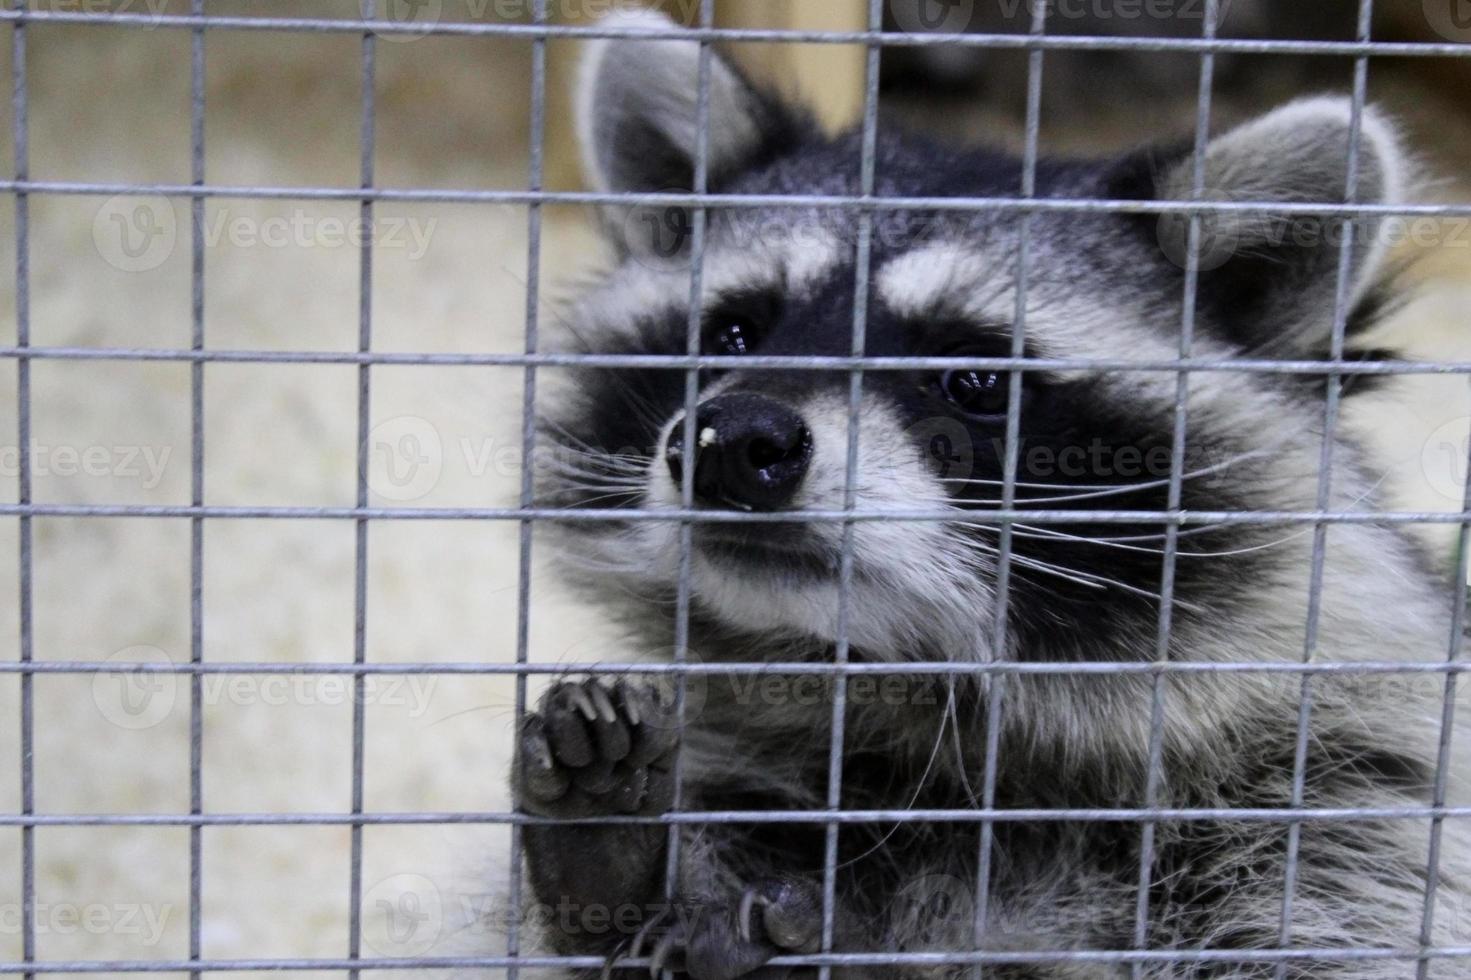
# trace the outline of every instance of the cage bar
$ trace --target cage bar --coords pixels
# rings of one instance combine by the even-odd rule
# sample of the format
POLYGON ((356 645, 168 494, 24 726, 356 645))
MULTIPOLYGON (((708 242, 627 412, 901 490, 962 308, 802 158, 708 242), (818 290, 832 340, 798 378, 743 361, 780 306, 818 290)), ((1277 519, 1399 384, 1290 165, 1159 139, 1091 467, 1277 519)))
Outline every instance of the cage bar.
MULTIPOLYGON (((19 740, 21 784, 20 805, 22 819, 35 813, 34 790, 34 675, 27 669, 34 661, 33 548, 33 520, 30 514, 18 514, 19 554, 19 673, 20 695, 19 740)), ((18 503, 24 508, 31 504, 33 489, 31 457, 31 364, 23 355, 30 344, 30 275, 29 196, 17 191, 14 201, 16 246, 16 345, 21 355, 17 362, 17 445, 19 450, 18 503)), ((27 69, 27 34, 24 20, 18 20, 12 27, 12 133, 15 177, 19 183, 29 178, 29 93, 27 69)), ((35 825, 21 822, 21 916, 22 956, 26 965, 19 970, 28 980, 36 974, 30 965, 37 960, 35 825)), ((26 14, 26 0, 14 0, 14 13, 26 14)))
MULTIPOLYGON (((192 183, 201 187, 205 180, 206 48, 205 29, 200 25, 191 32, 190 130, 192 183)), ((195 194, 190 200, 191 232, 191 351, 205 352, 205 199, 195 194)), ((200 665, 204 660, 203 574, 204 570, 204 518, 199 516, 190 519, 190 664, 200 665)), ((191 503, 198 508, 204 505, 204 453, 205 449, 204 360, 195 360, 190 365, 191 454, 191 503)), ((190 677, 189 754, 191 815, 203 815, 203 674, 190 677)), ((203 893, 203 826, 190 826, 190 859, 188 949, 192 961, 202 961, 203 893)), ((204 0, 191 0, 192 12, 197 16, 204 14, 204 0)), ((189 980, 199 980, 201 973, 193 969, 189 980)))
MULTIPOLYGON (((1216 57, 1239 54, 1355 59, 1345 203, 1292 204, 1292 213, 1355 224, 1382 217, 1471 218, 1471 204, 1367 204, 1357 201, 1370 58, 1466 59, 1471 45, 1374 40, 1372 0, 1359 0, 1355 41, 1218 38, 1219 0, 1205 0, 1204 32, 1197 38, 1062 36, 1047 33, 1048 4, 1036 4, 1027 34, 885 32, 883 0, 868 0, 862 29, 820 31, 798 16, 778 28, 726 25, 712 0, 699 0, 697 23, 654 35, 660 42, 699 44, 695 166, 691 191, 641 195, 639 205, 687 209, 690 216, 689 308, 684 355, 584 355, 542 350, 543 217, 549 205, 627 206, 621 193, 548 190, 548 46, 551 41, 651 37, 647 32, 555 20, 546 0, 533 0, 531 23, 401 22, 383 18, 378 0, 363 0, 360 18, 217 16, 191 0, 188 15, 31 9, 17 0, 0 13, 11 32, 14 175, 0 185, 16 201, 16 342, 0 350, 17 371, 19 497, 0 511, 19 525, 19 658, 0 667, 20 684, 20 813, 0 816, 21 838, 22 959, 0 963, 0 975, 341 971, 353 978, 383 970, 501 969, 513 980, 529 969, 603 967, 602 959, 532 954, 519 917, 510 916, 504 955, 363 957, 365 827, 507 826, 509 832, 511 909, 523 906, 523 828, 529 825, 664 826, 668 833, 667 897, 676 898, 682 835, 705 827, 786 824, 824 830, 822 938, 816 955, 778 957, 774 965, 814 967, 823 980, 842 967, 968 967, 978 979, 990 968, 1022 964, 1102 964, 1129 967, 1135 978, 1166 965, 1267 964, 1282 978, 1295 963, 1403 962, 1426 980, 1442 960, 1471 958, 1471 947, 1434 944, 1444 824, 1471 818, 1471 806, 1448 806, 1451 740, 1464 657, 1467 590, 1457 587, 1448 656, 1429 662, 1332 662, 1317 651, 1329 530, 1339 525, 1456 526, 1461 582, 1471 561, 1471 483, 1458 512, 1338 510, 1333 505, 1334 450, 1343 386, 1348 378, 1471 374, 1471 361, 1346 360, 1353 234, 1340 247, 1330 356, 1324 361, 1197 356, 1194 343, 1204 221, 1211 216, 1280 215, 1283 203, 1205 199, 1216 57), (535 662, 530 652, 533 548, 538 524, 672 522, 680 535, 672 653, 668 663, 577 663, 579 673, 671 683, 682 720, 690 677, 807 675, 833 679, 825 807, 811 810, 696 810, 685 807, 677 756, 675 805, 668 814, 551 821, 518 812, 375 812, 365 808, 366 683, 379 676, 511 677, 517 732, 527 716, 529 682, 565 676, 569 664, 535 662), (521 353, 417 353, 374 350, 374 241, 367 233, 358 254, 358 340, 352 351, 215 350, 207 344, 205 215, 211 200, 356 202, 365 229, 372 229, 379 201, 525 207, 527 215, 525 330, 521 353), (189 812, 142 814, 35 813, 35 677, 95 674, 102 665, 85 659, 35 660, 33 524, 46 518, 181 519, 190 525, 189 662, 108 666, 112 669, 189 678, 189 812), (735 369, 843 372, 848 378, 846 479, 841 509, 768 514, 696 508, 694 466, 684 466, 677 510, 540 507, 534 485, 538 375, 543 368, 577 367, 654 368, 683 374, 685 445, 695 446, 702 371, 735 369), (990 640, 997 656, 988 663, 869 663, 851 656, 855 535, 865 522, 945 522, 954 511, 930 508, 869 512, 859 507, 860 415, 868 373, 959 367, 1010 373, 1000 508, 968 517, 997 536, 997 612, 990 640), (190 32, 190 179, 188 184, 31 179, 26 34, 31 23, 190 32), (190 343, 184 348, 90 348, 31 344, 30 201, 35 196, 162 196, 190 202, 190 343), (362 36, 358 187, 210 184, 205 169, 206 39, 209 31, 362 36), (380 186, 375 174, 377 38, 405 34, 519 40, 531 46, 529 174, 524 191, 380 186), (1044 68, 1048 51, 1160 52, 1200 58, 1191 195, 1182 201, 1038 197, 1044 68), (1188 215, 1188 249, 1178 358, 1161 360, 1026 357, 1033 219, 1040 214, 1188 215), (38 503, 33 487, 31 369, 37 361, 189 364, 190 502, 186 505, 38 503), (706 355, 701 344, 706 249, 712 210, 803 206, 852 214, 857 228, 851 340, 847 356, 706 355), (1025 139, 1018 197, 896 197, 877 194, 881 57, 888 50, 942 46, 1028 52, 1025 139), (220 506, 207 503, 204 385, 209 364, 338 365, 356 367, 356 485, 352 507, 220 506), (203 589, 207 520, 351 521, 354 525, 353 660, 349 663, 223 663, 205 657, 203 589), (373 504, 368 481, 374 367, 394 365, 504 367, 522 371, 520 488, 517 507, 392 507, 373 504), (849 195, 736 195, 710 192, 712 45, 725 44, 824 45, 824 63, 856 69, 845 48, 862 49, 862 82, 827 99, 827 118, 860 112, 859 187, 849 195), (371 663, 367 655, 369 537, 374 522, 515 522, 518 532, 515 658, 510 663, 371 663), (1014 319, 1009 357, 869 357, 867 338, 876 215, 902 209, 1009 215, 1018 229, 1014 319), (1176 378, 1168 503, 1162 511, 1052 509, 1019 503, 1023 378, 1037 371, 1148 372, 1176 378), (831 663, 705 664, 691 648, 693 533, 711 524, 833 524, 842 527, 836 645, 831 663), (40 828, 181 827, 189 834, 188 956, 182 960, 41 961, 37 951, 36 832, 40 828), (221 813, 203 806, 204 679, 261 675, 350 676, 353 693, 349 802, 343 813, 221 813), (1006 656, 1015 541, 1084 524, 1158 524, 1164 544, 1155 660, 1141 663, 1024 663, 1006 656), (1005 694, 1010 677, 1147 677, 1151 691, 1147 786, 1139 807, 1003 809, 996 800, 1005 694), (345 827, 349 830, 348 939, 344 957, 208 958, 203 948, 203 833, 210 827, 345 827), (1316 503, 1311 511, 1183 511, 1191 375, 1204 372, 1323 377, 1327 383, 1316 503), (1065 822, 1137 824, 1140 857, 1130 949, 985 950, 998 825, 1065 822), (982 796, 969 808, 843 809, 847 682, 855 676, 943 676, 951 694, 962 677, 985 685, 987 712, 982 796), (1190 663, 1170 660, 1180 542, 1193 531, 1229 526, 1312 528, 1313 544, 1306 638, 1301 661, 1190 663), (842 828, 873 825, 972 824, 978 835, 973 950, 851 954, 835 947, 837 882, 842 828), (1220 674, 1298 678, 1300 694, 1291 804, 1267 808, 1192 808, 1161 805, 1167 695, 1174 680, 1220 674), (1435 792, 1429 805, 1309 807, 1305 789, 1314 684, 1323 677, 1439 676, 1445 685, 1435 792), (1158 828, 1209 819, 1281 826, 1287 839, 1279 940, 1272 949, 1150 949, 1149 923, 1158 828), (1421 930, 1400 948, 1314 949, 1292 943, 1301 833, 1308 826, 1366 821, 1424 821, 1430 830, 1421 930)), ((647 968, 647 957, 626 957, 618 969, 647 968)))

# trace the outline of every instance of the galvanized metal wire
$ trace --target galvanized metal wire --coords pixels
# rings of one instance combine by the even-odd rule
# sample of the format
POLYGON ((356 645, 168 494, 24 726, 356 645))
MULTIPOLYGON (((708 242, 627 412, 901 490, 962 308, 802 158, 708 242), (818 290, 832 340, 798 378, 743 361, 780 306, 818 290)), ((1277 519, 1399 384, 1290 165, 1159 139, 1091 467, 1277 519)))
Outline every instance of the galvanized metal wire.
MULTIPOLYGON (((1344 512, 1331 509, 1334 435, 1344 379, 1361 375, 1471 375, 1471 363, 1345 360, 1352 236, 1341 247, 1330 360, 1282 361, 1197 357, 1193 349, 1202 221, 1213 214, 1280 214, 1280 203, 1205 201, 1203 150, 1210 136, 1214 59, 1227 53, 1355 59, 1346 204, 1293 205, 1294 214, 1362 221, 1380 217, 1469 218, 1471 206, 1357 203, 1360 140, 1371 57, 1468 59, 1471 44, 1373 41, 1373 0, 1361 0, 1355 41, 1239 40, 1214 35, 1219 0, 1208 0, 1202 38, 1062 37, 1047 34, 1044 3, 1026 34, 920 34, 883 32, 883 0, 868 0, 866 31, 716 29, 714 0, 700 0, 698 24, 666 35, 700 44, 697 148, 692 193, 641 195, 640 204, 687 207, 692 215, 690 311, 684 355, 575 355, 541 351, 542 225, 547 206, 627 204, 625 194, 546 191, 547 45, 554 40, 635 37, 628 29, 552 24, 546 0, 534 0, 531 23, 403 22, 381 18, 376 0, 365 0, 360 18, 214 16, 194 0, 187 15, 28 9, 27 0, 14 0, 0 14, 11 33, 13 174, 0 188, 14 199, 16 338, 0 355, 17 367, 18 502, 0 505, 0 518, 15 519, 19 530, 19 657, 0 669, 19 680, 20 807, 0 820, 21 839, 21 961, 0 963, 3 975, 328 971, 492 969, 601 968, 602 958, 529 956, 513 916, 504 955, 374 958, 363 952, 364 831, 366 827, 500 825, 510 829, 510 866, 523 863, 522 827, 545 821, 516 812, 372 812, 365 807, 366 680, 381 675, 514 677, 516 722, 526 714, 528 680, 571 673, 673 678, 681 714, 688 681, 707 676, 757 675, 986 677, 991 682, 980 805, 969 809, 843 810, 845 685, 834 685, 825 808, 806 811, 694 811, 677 805, 661 817, 589 817, 580 825, 666 825, 670 837, 668 885, 677 880, 683 828, 727 824, 819 825, 825 832, 821 953, 776 959, 775 965, 816 967, 824 980, 837 966, 943 966, 1086 963, 1129 965, 1137 977, 1151 964, 1276 963, 1278 975, 1300 962, 1403 962, 1424 980, 1439 960, 1471 957, 1471 947, 1433 945, 1444 822, 1471 819, 1471 807, 1446 805, 1460 675, 1471 670, 1463 645, 1467 595, 1458 591, 1447 655, 1421 663, 1326 661, 1317 652, 1328 528, 1341 524, 1457 526, 1463 582, 1471 551, 1471 487, 1459 512, 1344 512), (867 663, 849 657, 854 531, 865 522, 939 522, 952 516, 945 509, 863 512, 858 505, 859 418, 866 373, 962 367, 1024 374, 1037 371, 1162 372, 1178 378, 1168 503, 1165 511, 1028 509, 1017 506, 1022 385, 1011 385, 1000 508, 968 517, 999 529, 997 648, 1005 650, 1013 533, 1034 524, 1159 524, 1165 537, 1156 659, 1138 663, 867 663), (685 374, 685 445, 694 445, 701 370, 731 368, 845 372, 849 377, 846 487, 842 509, 768 514, 696 508, 692 466, 683 471, 680 508, 664 511, 537 507, 530 464, 523 468, 519 507, 387 508, 370 504, 367 458, 374 368, 387 365, 512 367, 523 371, 521 446, 525 461, 536 457, 537 372, 554 367, 656 368, 685 374), (360 252, 358 334, 355 351, 218 351, 207 344, 204 219, 207 202, 218 199, 355 201, 368 228, 380 202, 525 206, 528 238, 524 349, 516 354, 383 352, 373 350, 374 247, 368 234, 360 252), (60 518, 185 518, 190 524, 190 655, 187 663, 108 664, 108 669, 188 679, 189 699, 189 812, 140 814, 36 813, 34 678, 97 673, 101 664, 84 660, 34 659, 34 522, 60 518), (842 827, 866 824, 971 823, 979 828, 976 929, 986 922, 997 824, 1065 821, 1139 824, 1141 848, 1134 940, 1130 949, 853 954, 835 950, 836 871, 842 827), (29 164, 28 30, 32 24, 188 31, 191 45, 190 183, 32 180, 29 164), (85 348, 31 344, 30 201, 36 195, 173 197, 189 201, 191 217, 191 339, 188 348, 85 348), (361 35, 360 178, 358 187, 211 185, 205 171, 205 40, 210 31, 361 35), (525 189, 470 190, 379 186, 374 172, 377 39, 407 34, 514 39, 531 45, 529 178, 525 189), (711 44, 752 42, 859 45, 866 49, 859 192, 851 196, 709 194, 711 44), (1188 201, 1037 198, 1042 79, 1049 51, 1177 52, 1200 56, 1195 167, 1188 201), (1179 357, 1165 360, 1025 358, 1030 219, 1041 214, 1188 214, 1191 223, 1179 357), (36 361, 186 362, 190 368, 191 449, 189 505, 40 504, 33 495, 31 370, 36 361), (858 218, 853 325, 848 356, 714 357, 699 350, 706 225, 710 210, 795 206, 852 211, 858 218), (1004 198, 879 198, 875 193, 881 55, 886 49, 942 45, 1028 51, 1029 67, 1021 194, 1004 198), (1015 318, 1009 358, 867 357, 866 334, 874 215, 897 209, 1010 212, 1022 216, 1015 318), (205 386, 209 364, 347 364, 357 368, 358 471, 352 507, 220 506, 205 502, 205 386), (351 663, 210 663, 204 656, 205 523, 231 519, 352 522, 354 529, 354 637, 351 663), (513 663, 370 663, 368 553, 372 524, 386 521, 515 522, 519 531, 516 644, 513 663), (704 664, 689 659, 692 529, 710 523, 835 523, 843 528, 837 646, 832 663, 704 664), (641 521, 676 522, 681 545, 673 649, 668 663, 539 664, 530 657, 533 545, 538 524, 641 521), (53 962, 37 958, 35 831, 59 827, 183 827, 189 832, 188 959, 53 962), (224 675, 347 676, 353 686, 349 808, 343 813, 219 813, 203 807, 204 678, 224 675), (1135 808, 1009 809, 996 807, 1000 723, 1010 676, 1125 675, 1151 678, 1150 773, 1143 805, 1135 808), (1322 455, 1316 507, 1304 512, 1182 512, 1189 378, 1205 371, 1326 377, 1322 455), (209 958, 203 940, 206 827, 348 827, 348 945, 342 958, 209 958), (1179 534, 1203 526, 1301 526, 1314 532, 1309 618, 1301 661, 1182 664, 1168 659, 1179 534), (1158 803, 1168 679, 1228 673, 1297 676, 1302 692, 1291 805, 1277 808, 1171 808, 1158 803), (1148 943, 1150 869, 1157 826, 1205 819, 1273 823, 1289 830, 1278 950, 1151 950, 1148 943), (1441 677, 1444 699, 1435 796, 1427 806, 1318 808, 1303 806, 1313 686, 1328 677, 1441 677), (1292 921, 1301 828, 1309 823, 1420 820, 1431 829, 1419 942, 1401 948, 1313 949, 1293 946, 1292 921)), ((510 901, 519 907, 522 885, 512 876, 510 901)))

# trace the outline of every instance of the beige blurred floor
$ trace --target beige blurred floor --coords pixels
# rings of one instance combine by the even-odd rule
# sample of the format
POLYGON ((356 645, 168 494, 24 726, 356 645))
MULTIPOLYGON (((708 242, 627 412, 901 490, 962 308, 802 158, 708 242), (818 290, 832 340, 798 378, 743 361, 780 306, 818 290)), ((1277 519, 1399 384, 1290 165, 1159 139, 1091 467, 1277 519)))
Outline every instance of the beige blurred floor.
MULTIPOLYGON (((37 179, 188 181, 188 35, 183 32, 34 27, 30 30, 32 173, 37 179)), ((208 40, 208 178, 212 183, 357 186, 359 39, 220 32, 208 40)), ((491 40, 426 39, 379 43, 378 182, 391 186, 519 188, 526 182, 527 49, 491 40)), ((189 658, 189 525, 181 520, 36 520, 35 525, 35 656, 41 660, 189 658)), ((189 502, 189 368, 180 364, 38 361, 33 368, 34 442, 51 454, 34 481, 38 501, 182 504, 189 502), (66 451, 91 449, 107 476, 69 475, 66 451)), ((379 219, 413 234, 378 243, 374 281, 374 347, 384 351, 512 351, 522 344, 528 216, 521 207, 382 204, 379 219)), ((218 365, 206 369, 206 500, 217 505, 352 505, 355 486, 356 370, 343 366, 218 365)), ((204 658, 219 661, 344 662, 353 656, 353 528, 345 522, 225 521, 206 525, 204 658)), ((515 655, 517 530, 514 525, 385 522, 369 532, 367 657, 373 661, 503 661, 515 655)), ((115 676, 36 677, 35 804, 42 813, 179 813, 188 807, 188 684, 166 679, 128 714, 115 676)), ((41 829, 35 832, 43 959, 169 959, 187 956, 188 834, 184 829, 41 829), (69 909, 93 915, 92 926, 73 924, 69 909)), ((350 710, 338 681, 210 680, 205 689, 204 803, 208 812, 344 812, 350 804, 350 710)), ((41 345, 183 347, 190 341, 187 204, 157 205, 181 231, 158 268, 126 273, 109 263, 107 202, 87 196, 32 200, 32 342, 41 345)), ((208 828, 204 838, 204 956, 212 958, 341 957, 347 948, 348 834, 344 828, 208 828)), ((364 806, 371 812, 502 810, 514 687, 499 680, 447 677, 369 689, 364 806)), ((382 367, 372 371, 376 442, 396 447, 438 444, 441 466, 401 485, 374 469, 375 502, 433 507, 509 505, 519 486, 520 371, 483 368, 382 367)), ((365 834, 365 953, 387 956, 499 952, 504 944, 483 921, 499 919, 486 897, 505 859, 507 834, 495 828, 429 826, 369 829, 365 834)), ((206 331, 212 348, 350 351, 356 345, 359 251, 344 243, 269 245, 226 235, 208 249, 206 331)), ((1420 462, 1442 458, 1433 440, 1465 440, 1466 381, 1452 378, 1401 386, 1355 408, 1382 444, 1384 464, 1411 506, 1452 508, 1420 462)), ((1471 359, 1471 234, 1424 265, 1437 282, 1392 331, 1425 355, 1471 359)), ((574 608, 539 571, 532 614, 533 656, 555 663, 622 656, 596 618, 574 608)), ((265 228, 274 217, 326 230, 357 215, 353 204, 212 200, 207 227, 265 228)), ((545 248, 548 289, 598 261, 584 212, 548 209, 545 248)), ((18 811, 17 679, 0 674, 0 813, 18 811)), ((0 960, 18 960, 19 832, 0 832, 0 960)), ((0 597, 17 595, 16 521, 0 521, 0 597)), ((0 433, 15 432, 15 365, 0 364, 0 433)), ((0 658, 17 658, 17 608, 0 601, 0 658)), ((0 200, 0 271, 14 264, 13 203, 0 200)), ((0 275, 0 345, 15 338, 13 281, 0 275)), ((0 159, 10 160, 8 99, 0 101, 0 159)), ((246 13, 299 12, 299 5, 244 2, 246 13)), ((0 500, 16 500, 14 468, 0 470, 0 500)), ((1419 132, 1443 140, 1452 129, 1443 119, 1419 132)), ((350 14, 357 6, 345 0, 311 8, 350 14)), ((1471 181, 1437 192, 1465 200, 1471 181)))

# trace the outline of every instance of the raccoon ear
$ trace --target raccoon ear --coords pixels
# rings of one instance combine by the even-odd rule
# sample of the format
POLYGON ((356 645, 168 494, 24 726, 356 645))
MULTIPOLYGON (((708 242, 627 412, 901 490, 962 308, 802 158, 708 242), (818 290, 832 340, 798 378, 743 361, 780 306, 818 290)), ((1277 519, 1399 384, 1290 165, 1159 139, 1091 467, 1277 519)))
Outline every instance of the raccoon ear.
MULTIPOLYGON (((1351 224, 1340 217, 1294 213, 1291 204, 1333 205, 1346 203, 1353 105, 1348 98, 1324 97, 1296 101, 1216 138, 1207 148, 1204 164, 1204 199, 1225 202, 1281 202, 1287 207, 1271 215, 1219 212, 1201 218, 1199 300, 1237 345, 1264 354, 1311 357, 1328 350, 1343 242, 1351 227, 1353 244, 1348 283, 1350 307, 1356 307, 1376 285, 1388 252, 1385 218, 1358 216, 1351 224)), ((1397 204, 1408 196, 1411 167, 1394 126, 1371 106, 1363 111, 1359 138, 1356 204, 1397 204)), ((1167 256, 1183 269, 1189 253, 1189 217, 1178 213, 1165 215, 1158 221, 1158 239, 1167 256)), ((1194 182, 1194 157, 1188 153, 1160 173, 1155 189, 1159 199, 1189 200, 1194 182)))
MULTIPOLYGON (((697 125, 701 45, 692 40, 674 40, 658 37, 677 25, 663 15, 645 10, 615 13, 599 21, 599 27, 649 32, 649 37, 602 39, 591 42, 584 51, 577 96, 577 124, 587 178, 599 191, 642 193, 692 191, 699 136, 697 125)), ((708 172, 712 185, 756 162, 777 136, 791 129, 786 107, 758 92, 738 70, 716 53, 711 54, 709 91, 708 172)))

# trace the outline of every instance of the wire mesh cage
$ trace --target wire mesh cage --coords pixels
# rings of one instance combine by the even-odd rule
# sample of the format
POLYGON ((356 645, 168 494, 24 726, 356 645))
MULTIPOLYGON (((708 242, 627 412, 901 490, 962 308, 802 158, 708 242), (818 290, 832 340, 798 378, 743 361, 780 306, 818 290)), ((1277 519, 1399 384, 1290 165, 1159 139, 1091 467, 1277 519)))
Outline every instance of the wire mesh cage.
MULTIPOLYGON (((1446 863, 1471 810, 1457 792, 1456 739, 1471 520, 1466 443, 1467 200, 1459 100, 1471 54, 1471 13, 1460 0, 1354 0, 1329 24, 1275 21, 1268 5, 1091 3, 670 3, 666 28, 612 16, 634 4, 377 0, 316 6, 10 0, 7 216, 13 338, 0 339, 13 448, 3 460, 8 652, 0 661, 0 702, 12 716, 0 744, 0 974, 546 975, 677 968, 650 916, 601 923, 612 953, 545 945, 564 909, 525 881, 529 832, 563 822, 529 813, 507 792, 515 747, 542 690, 570 676, 653 683, 683 732, 729 688, 776 683, 767 703, 820 718, 825 737, 808 805, 686 804, 678 753, 667 813, 582 815, 576 826, 653 826, 667 842, 666 902, 680 902, 681 862, 712 828, 772 827, 816 842, 817 931, 760 965, 834 976, 1460 976, 1471 970, 1471 909, 1446 863), (566 447, 537 422, 571 377, 615 379, 637 370, 674 380, 681 408, 658 421, 663 445, 708 446, 702 411, 713 378, 762 372, 840 391, 833 507, 711 506, 686 464, 663 507, 628 489, 567 504, 537 483, 566 447), (891 378, 963 369, 996 380, 995 479, 963 517, 989 543, 985 656, 874 656, 858 541, 867 531, 957 524, 954 502, 921 497, 873 508, 865 460, 866 405, 891 378), (787 210, 844 222, 851 273, 829 300, 846 326, 823 350, 709 352, 707 246, 729 216, 787 210), (576 178, 567 68, 581 45, 638 41, 696 51, 689 186, 586 189, 576 178), (1012 241, 1002 349, 917 353, 874 342, 892 229, 917 215, 1004 220, 1012 241), (1180 275, 1179 319, 1164 357, 1124 348, 1103 356, 1035 344, 1036 298, 1059 287, 1040 221, 1145 225, 1180 275), (804 656, 780 630, 767 657, 706 656, 711 629, 695 577, 696 534, 709 525, 770 538, 817 526, 835 536, 821 656, 804 656), (1170 393, 1149 505, 1115 506, 1119 493, 1029 482, 1026 378, 1113 379, 1170 393), (1221 232, 1275 219, 1309 223, 1333 273, 1324 350, 1226 349, 1196 329, 1221 232), (685 285, 675 352, 564 344, 560 283, 587 269, 593 210, 673 224, 685 285), (1344 187, 1327 197, 1222 196, 1209 162, 1222 117, 1259 115, 1263 95, 1224 84, 1270 62, 1295 68, 1272 92, 1346 91, 1344 187), (853 186, 733 191, 719 167, 722 51, 854 128, 853 186), (1023 551, 1035 539, 1094 541, 1151 566, 1134 656, 1017 657, 1015 596, 1056 570, 1023 551), (1014 712, 1046 691, 1125 678, 1142 697, 1094 740, 1139 737, 1137 781, 1106 805, 1052 786, 1019 800, 1007 781, 1014 712), (1192 660, 1172 645, 1182 616, 1236 630, 1236 592, 1209 614, 1196 609, 1200 534, 1243 528, 1298 542, 1296 657, 1278 657, 1265 630, 1192 660), (657 651, 620 646, 621 628, 561 591, 540 564, 554 528, 577 545, 600 525, 666 528, 676 555, 658 599, 669 642, 657 651), (1223 426, 1270 428, 1280 420, 1224 411, 1233 387, 1311 381, 1304 472, 1253 472, 1256 481, 1291 480, 1307 504, 1266 510, 1249 494, 1197 510, 1191 488, 1245 458, 1196 454, 1191 406, 1206 388, 1223 426), (1287 794, 1177 791, 1175 725, 1216 710, 1209 691, 1224 682, 1293 695, 1274 762, 1287 794), (1106 827, 1121 888, 1089 903, 1087 936, 1004 918, 1025 835, 1058 826, 1106 827), (893 191, 883 140, 902 123, 991 132, 1016 150, 1015 190, 991 194, 893 191), (887 691, 940 717, 940 750, 972 761, 963 802, 923 792, 853 796, 883 746, 853 713, 887 691), (1398 889, 1392 910, 1338 926, 1397 938, 1322 945, 1320 879, 1300 887, 1299 871, 1360 826, 1416 853, 1415 873, 1359 868, 1370 890, 1398 889), (1270 852, 1254 934, 1189 919, 1221 896, 1179 893, 1182 845, 1199 827, 1270 852), (909 842, 962 828, 965 875, 919 863, 863 900, 921 940, 844 933, 845 872, 902 831, 909 842), (1059 184, 1052 159, 1150 139, 1185 119, 1187 165, 1159 198, 1114 185, 1059 184), (1356 264, 1392 218, 1415 301, 1390 302, 1383 349, 1356 350, 1356 264), (1385 168, 1361 155, 1379 133, 1378 101, 1439 142, 1420 166, 1452 178, 1404 201, 1364 193, 1385 168), (1377 649, 1416 609, 1381 609, 1386 626, 1350 652, 1336 610, 1397 602, 1386 581, 1412 568, 1443 580, 1437 615, 1396 651, 1377 649), (1347 759, 1326 755, 1314 711, 1352 715, 1356 696, 1434 705, 1420 731, 1378 730, 1347 759), (1394 533, 1382 566, 1339 571, 1334 546, 1359 527, 1394 533), (1363 795, 1326 803, 1313 782, 1335 767, 1363 781, 1363 795), (1091 88, 1124 105, 1116 136, 1084 97, 1091 88), (1401 773, 1392 746, 1414 743, 1428 769, 1401 773), (1346 430, 1384 456, 1368 465, 1338 440, 1346 430), (965 734, 955 706, 961 684, 975 700, 965 734)), ((1062 576, 1089 595, 1131 586, 1076 568, 1062 576)), ((1083 901, 1058 884, 1041 905, 1083 901)), ((1083 307, 1104 286, 1079 279, 1083 307)), ((741 916, 773 898, 747 893, 741 916)))

